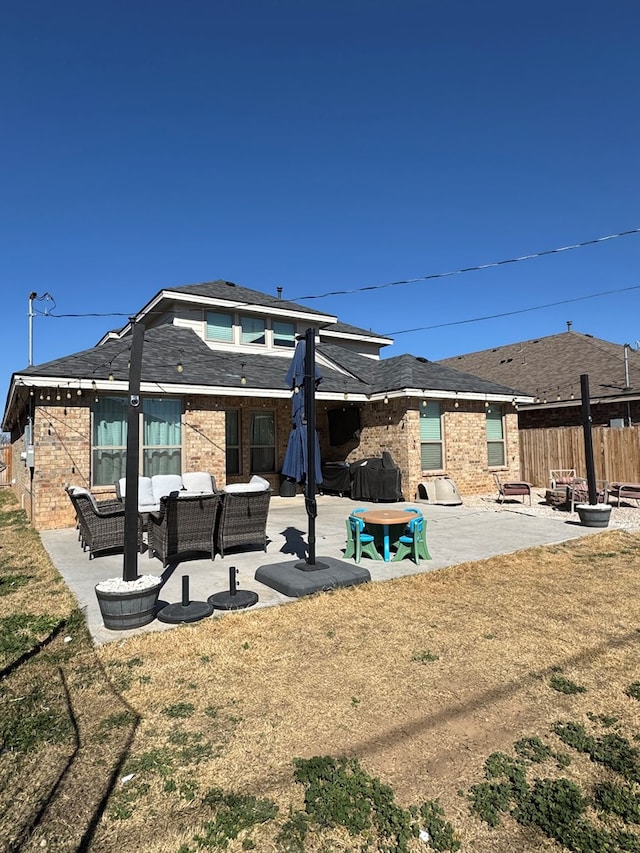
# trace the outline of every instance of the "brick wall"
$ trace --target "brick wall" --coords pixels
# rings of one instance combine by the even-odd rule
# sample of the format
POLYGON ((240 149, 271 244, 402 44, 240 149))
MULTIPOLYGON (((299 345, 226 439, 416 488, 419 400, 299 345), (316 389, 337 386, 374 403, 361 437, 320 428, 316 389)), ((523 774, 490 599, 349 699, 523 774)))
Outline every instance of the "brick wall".
MULTIPOLYGON (((495 488, 492 469, 487 466, 484 404, 442 402, 445 458, 443 471, 423 473, 420 464, 419 416, 420 401, 392 400, 388 404, 376 403, 360 406, 361 430, 359 437, 340 447, 330 447, 326 410, 334 407, 317 403, 317 423, 322 460, 354 462, 369 457, 379 457, 387 450, 401 470, 403 494, 407 500, 414 500, 419 482, 437 475, 447 475, 453 479, 462 495, 490 492, 495 488)), ((75 397, 68 401, 52 401, 36 406, 34 422, 35 466, 32 476, 19 457, 24 447, 22 435, 12 435, 15 490, 34 526, 40 530, 67 527, 74 525, 74 514, 64 487, 69 484, 90 487, 90 451, 91 419, 88 399, 75 397)), ((280 485, 280 470, 291 427, 291 400, 263 400, 259 398, 190 398, 183 417, 183 470, 204 470, 214 475, 218 489, 226 486, 225 461, 225 409, 238 408, 241 419, 242 474, 229 478, 229 482, 246 481, 250 475, 250 412, 261 409, 274 411, 276 415, 276 471, 264 475, 277 495, 280 485)), ((506 466, 499 471, 503 478, 518 478, 519 447, 516 412, 505 406, 506 466)), ((114 486, 92 487, 98 500, 115 497, 114 486)))
POLYGON ((403 494, 406 500, 414 500, 419 482, 438 476, 448 475, 454 480, 461 495, 489 493, 495 490, 494 470, 504 479, 519 479, 519 443, 517 414, 511 406, 504 405, 505 465, 496 469, 488 467, 486 433, 486 408, 483 402, 460 402, 458 407, 451 401, 441 401, 444 445, 444 469, 436 472, 422 472, 420 457, 420 400, 411 401, 390 399, 388 404, 376 403, 361 408, 361 434, 359 442, 352 442, 340 448, 329 448, 329 455, 323 458, 353 462, 369 457, 380 457, 383 451, 388 451, 401 470, 403 494))

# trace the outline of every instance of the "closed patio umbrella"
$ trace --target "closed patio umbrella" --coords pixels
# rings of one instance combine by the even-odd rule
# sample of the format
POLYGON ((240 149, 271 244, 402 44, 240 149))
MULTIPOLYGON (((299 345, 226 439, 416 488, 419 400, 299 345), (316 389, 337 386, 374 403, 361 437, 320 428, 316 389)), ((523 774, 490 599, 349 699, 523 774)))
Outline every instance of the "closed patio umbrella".
POLYGON ((308 518, 308 552, 306 561, 260 567, 255 574, 255 579, 286 595, 298 597, 323 590, 365 582, 371 579, 369 572, 358 566, 352 566, 330 557, 316 558, 315 519, 317 515, 316 483, 321 481, 319 444, 315 428, 315 389, 322 378, 315 364, 315 333, 313 327, 305 331, 304 339, 298 342, 287 377, 287 383, 293 392, 292 407, 292 429, 282 470, 283 474, 305 483, 305 507, 308 518))
MULTIPOLYGON (((307 349, 305 340, 300 340, 297 344, 292 361, 286 376, 286 383, 292 390, 292 426, 282 467, 282 474, 298 483, 305 483, 309 480, 308 469, 308 454, 307 403, 305 397, 305 366, 307 349)), ((315 458, 314 463, 314 485, 322 482, 320 450, 317 434, 314 427, 315 458)), ((314 363, 313 391, 321 381, 322 377, 314 363)))
POLYGON ((308 543, 308 553, 305 570, 315 570, 325 566, 316 562, 315 547, 315 519, 317 515, 316 485, 322 481, 319 443, 315 427, 315 391, 322 378, 315 363, 315 347, 314 330, 311 328, 306 331, 304 339, 298 341, 291 364, 286 377, 286 382, 293 391, 292 404, 292 427, 282 468, 282 474, 304 484, 305 490, 305 506, 309 522, 308 543))

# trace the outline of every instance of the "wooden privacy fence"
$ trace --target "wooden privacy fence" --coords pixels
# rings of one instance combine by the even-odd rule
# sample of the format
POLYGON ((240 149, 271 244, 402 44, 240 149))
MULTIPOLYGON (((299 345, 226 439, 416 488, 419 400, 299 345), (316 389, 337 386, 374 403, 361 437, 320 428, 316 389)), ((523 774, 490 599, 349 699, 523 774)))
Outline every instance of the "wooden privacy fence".
POLYGON ((0 444, 0 486, 10 485, 11 480, 11 444, 0 444))
MULTIPOLYGON (((549 485, 549 470, 574 468, 578 476, 586 477, 586 466, 583 428, 579 426, 524 430, 520 431, 520 466, 522 479, 540 487, 549 485)), ((629 427, 619 428, 600 426, 591 428, 596 477, 611 482, 640 482, 640 424, 629 427)))

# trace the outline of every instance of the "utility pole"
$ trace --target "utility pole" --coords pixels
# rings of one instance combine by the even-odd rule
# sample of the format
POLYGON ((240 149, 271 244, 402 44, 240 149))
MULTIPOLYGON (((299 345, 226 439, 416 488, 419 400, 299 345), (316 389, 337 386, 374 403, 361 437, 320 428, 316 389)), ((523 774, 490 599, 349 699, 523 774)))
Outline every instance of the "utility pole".
POLYGON ((37 293, 32 291, 29 295, 28 327, 29 331, 28 340, 28 366, 32 366, 33 362, 33 319, 34 315, 33 308, 33 300, 37 298, 37 293))
POLYGON ((29 329, 28 339, 28 366, 32 366, 33 362, 33 318, 35 314, 33 310, 33 300, 45 300, 53 302, 55 308, 55 302, 52 296, 47 292, 39 296, 36 292, 32 291, 29 295, 28 325, 29 329))

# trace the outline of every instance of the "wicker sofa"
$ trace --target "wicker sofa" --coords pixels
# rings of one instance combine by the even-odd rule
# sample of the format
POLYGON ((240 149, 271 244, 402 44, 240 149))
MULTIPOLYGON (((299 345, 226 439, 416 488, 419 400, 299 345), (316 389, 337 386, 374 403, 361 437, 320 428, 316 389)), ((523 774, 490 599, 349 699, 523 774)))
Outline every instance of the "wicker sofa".
MULTIPOLYGON (((175 491, 190 495, 212 494, 216 492, 216 485, 215 478, 207 472, 186 472, 181 475, 166 474, 149 477, 139 476, 138 481, 138 511, 142 513, 159 512, 161 498, 170 494, 175 491)), ((124 500, 126 492, 126 478, 122 478, 115 483, 117 499, 124 500)))

